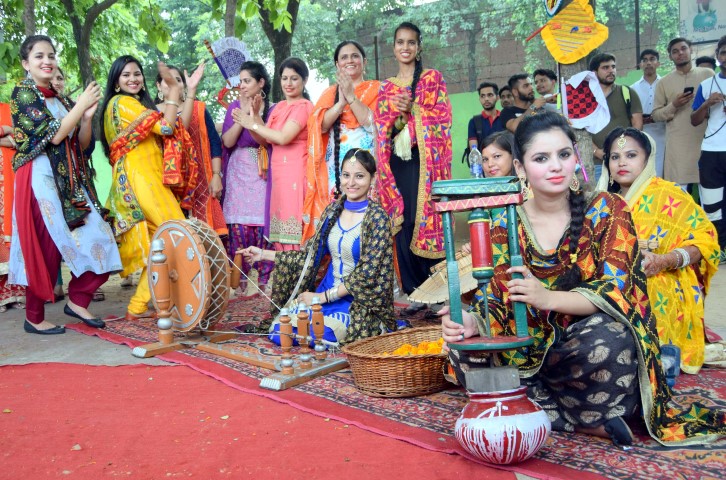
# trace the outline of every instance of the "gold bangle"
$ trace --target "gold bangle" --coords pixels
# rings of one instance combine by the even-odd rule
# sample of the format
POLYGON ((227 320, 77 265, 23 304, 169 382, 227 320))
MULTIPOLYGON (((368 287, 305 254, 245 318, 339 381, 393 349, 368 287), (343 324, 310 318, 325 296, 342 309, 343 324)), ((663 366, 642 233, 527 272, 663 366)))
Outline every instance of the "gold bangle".
POLYGON ((178 109, 180 106, 181 105, 177 102, 171 100, 167 100, 163 102, 165 103, 163 104, 169 105, 173 105, 177 107, 178 109))

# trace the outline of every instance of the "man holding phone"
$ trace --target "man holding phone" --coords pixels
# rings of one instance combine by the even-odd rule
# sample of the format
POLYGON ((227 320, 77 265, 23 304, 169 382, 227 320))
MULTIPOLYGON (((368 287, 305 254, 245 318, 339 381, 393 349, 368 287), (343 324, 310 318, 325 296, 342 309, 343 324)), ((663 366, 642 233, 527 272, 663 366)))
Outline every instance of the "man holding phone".
POLYGON ((652 118, 656 122, 666 122, 666 140, 663 176, 666 180, 672 181, 691 192, 694 186, 699 183, 698 161, 705 129, 705 125, 691 126, 691 115, 694 92, 701 82, 713 76, 713 70, 693 66, 691 58, 692 54, 690 41, 679 36, 668 43, 668 53, 675 66, 673 71, 660 79, 656 87, 652 118))

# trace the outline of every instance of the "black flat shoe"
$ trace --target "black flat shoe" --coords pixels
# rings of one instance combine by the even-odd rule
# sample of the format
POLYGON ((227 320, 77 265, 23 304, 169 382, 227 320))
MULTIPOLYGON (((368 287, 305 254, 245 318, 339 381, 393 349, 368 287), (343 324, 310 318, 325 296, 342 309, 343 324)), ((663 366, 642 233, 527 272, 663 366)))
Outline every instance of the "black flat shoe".
POLYGON ((617 417, 607 421, 604 425, 604 429, 610 436, 613 442, 617 446, 627 446, 632 445, 634 436, 628 425, 622 417, 617 417))
POLYGON ((102 319, 98 318, 92 318, 90 319, 84 318, 77 314, 66 304, 64 307, 64 313, 69 316, 79 319, 84 323, 89 326, 95 328, 105 328, 105 323, 102 319))
POLYGON ((52 328, 43 330, 38 329, 31 323, 26 319, 24 323, 24 328, 25 332, 43 335, 48 335, 65 334, 65 326, 56 326, 52 328))

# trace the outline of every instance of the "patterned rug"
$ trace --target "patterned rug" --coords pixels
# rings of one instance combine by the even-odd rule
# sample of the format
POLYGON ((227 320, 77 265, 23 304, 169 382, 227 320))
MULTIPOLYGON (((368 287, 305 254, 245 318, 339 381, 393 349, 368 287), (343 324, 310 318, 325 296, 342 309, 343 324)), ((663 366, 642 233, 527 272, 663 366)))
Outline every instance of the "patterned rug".
MULTIPOLYGON (((416 398, 386 399, 366 396, 356 389, 350 370, 336 372, 283 392, 275 392, 258 388, 259 380, 271 373, 267 370, 192 349, 162 355, 158 358, 187 365, 243 391, 284 402, 311 413, 332 418, 433 450, 465 455, 453 436, 453 426, 467 400, 464 390, 455 387, 435 394, 416 398)), ((663 448, 648 436, 643 425, 631 425, 637 438, 634 446, 627 450, 616 449, 609 440, 586 435, 553 432, 547 443, 533 459, 505 469, 540 478, 572 478, 577 475, 578 480, 601 478, 633 479, 640 478, 721 478, 726 468, 725 441, 710 447, 679 449, 663 448)), ((726 370, 703 369, 698 376, 680 375, 676 391, 686 403, 696 399, 708 405, 726 405, 726 370)), ((132 321, 109 321, 106 330, 91 329, 82 324, 67 325, 72 329, 110 341, 134 346, 157 341, 157 329, 154 321, 132 321)), ((255 324, 268 316, 268 305, 259 297, 233 299, 230 303, 228 317, 217 325, 216 330, 230 330, 248 324, 255 324)), ((280 351, 261 336, 241 335, 230 343, 240 349, 279 355, 280 351)), ((409 319, 414 326, 438 324, 438 320, 421 312, 409 319)))

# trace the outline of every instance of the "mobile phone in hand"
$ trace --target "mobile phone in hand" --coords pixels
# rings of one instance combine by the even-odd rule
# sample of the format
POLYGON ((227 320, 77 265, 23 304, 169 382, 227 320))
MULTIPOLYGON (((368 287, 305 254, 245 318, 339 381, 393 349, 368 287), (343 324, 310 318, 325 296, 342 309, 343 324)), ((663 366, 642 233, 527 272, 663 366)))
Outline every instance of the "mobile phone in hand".
POLYGON ((684 94, 688 95, 693 94, 694 90, 694 87, 685 87, 683 91, 684 94))

